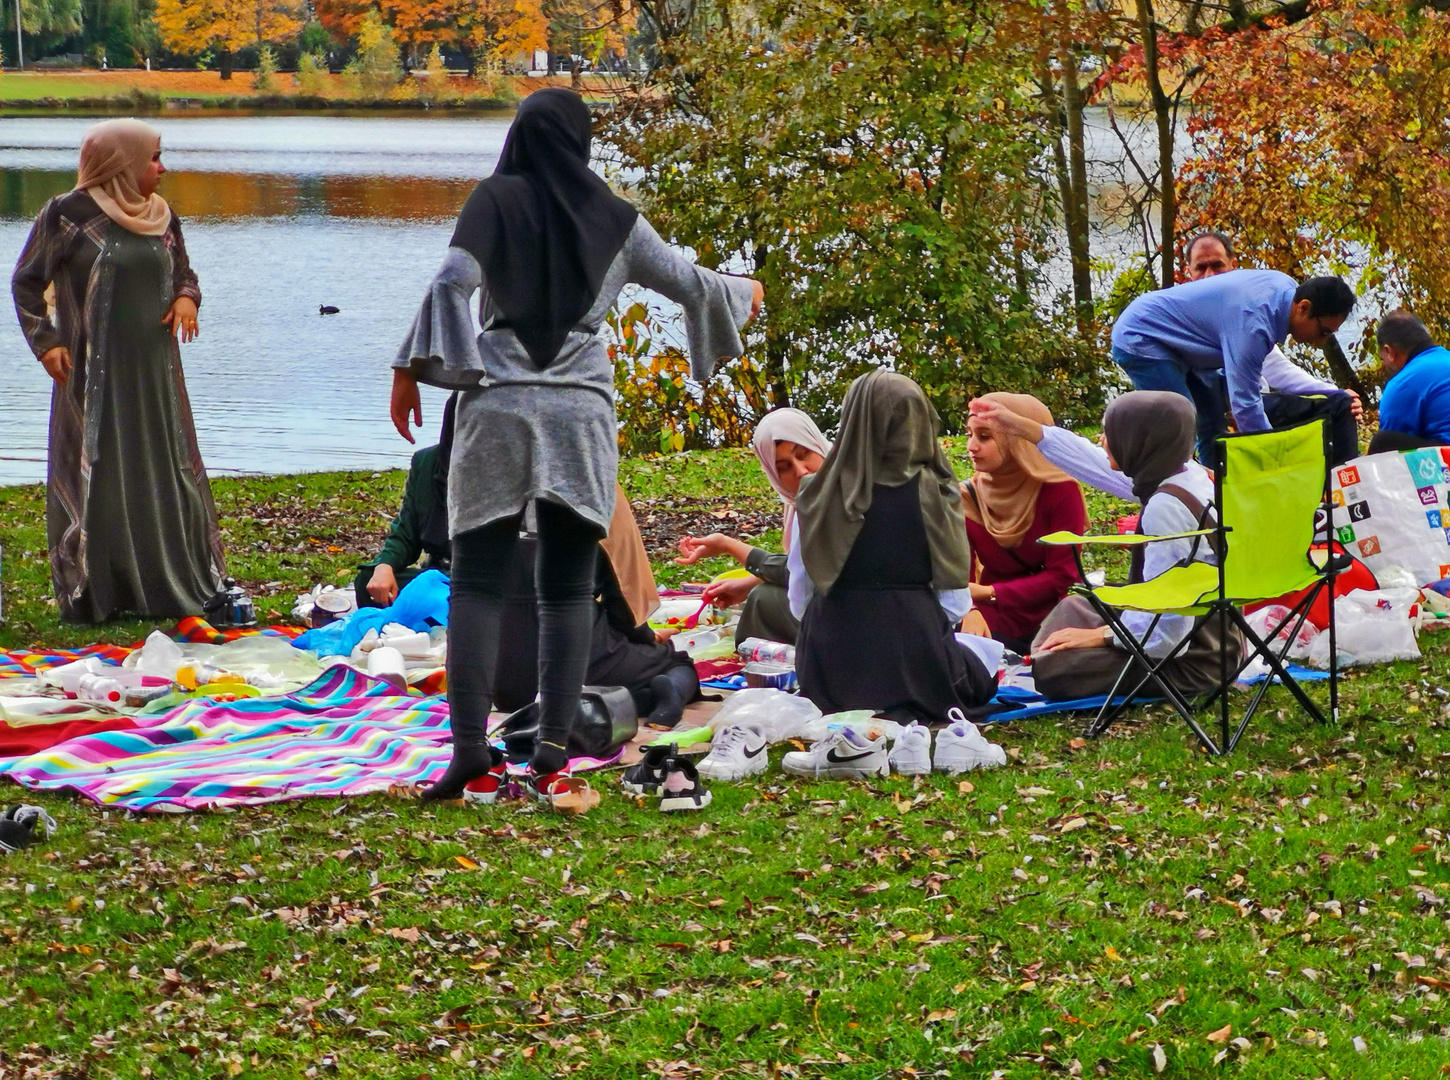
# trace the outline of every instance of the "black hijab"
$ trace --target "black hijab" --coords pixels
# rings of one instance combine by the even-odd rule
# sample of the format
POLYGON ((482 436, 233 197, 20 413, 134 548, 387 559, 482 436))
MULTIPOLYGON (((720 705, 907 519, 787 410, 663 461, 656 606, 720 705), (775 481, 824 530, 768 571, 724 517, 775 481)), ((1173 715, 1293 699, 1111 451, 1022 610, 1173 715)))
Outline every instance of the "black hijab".
POLYGON ((507 136, 495 173, 478 184, 460 213, 451 245, 469 251, 480 264, 489 295, 540 371, 556 358, 568 334, 591 308, 600 291, 605 273, 633 228, 638 213, 589 168, 592 133, 589 108, 577 93, 563 88, 548 88, 529 95, 520 107, 507 136))
POLYGON ((1113 401, 1105 412, 1103 426, 1107 447, 1120 470, 1132 480, 1133 494, 1144 504, 1167 479, 1181 471, 1192 456, 1195 443, 1196 413, 1192 402, 1175 392, 1134 391, 1121 395, 1113 401))
POLYGON ((444 408, 442 426, 432 477, 433 502, 422 529, 420 540, 425 550, 432 554, 436 552, 445 557, 451 552, 447 500, 448 480, 455 426, 455 419, 458 395, 454 393, 449 398, 444 408))

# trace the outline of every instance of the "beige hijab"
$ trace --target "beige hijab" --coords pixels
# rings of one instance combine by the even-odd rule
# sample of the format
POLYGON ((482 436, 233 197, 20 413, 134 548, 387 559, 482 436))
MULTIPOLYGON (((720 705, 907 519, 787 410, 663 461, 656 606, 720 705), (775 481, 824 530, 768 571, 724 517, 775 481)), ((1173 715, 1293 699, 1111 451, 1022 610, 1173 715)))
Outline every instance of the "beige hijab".
MULTIPOLYGON (((1003 433, 998 436, 1002 444, 1003 464, 993 472, 979 472, 968 485, 964 505, 967 518, 984 526, 989 534, 1004 548, 1013 548, 1019 544, 1035 518, 1037 500, 1043 484, 1070 480, 1068 475, 1048 462, 1036 445, 1018 437, 1003 433)), ((1054 424, 1050 410, 1036 398, 1028 394, 992 393, 983 397, 1043 425, 1054 424)))
POLYGON ((799 409, 781 408, 768 413, 758 424, 754 434, 752 445, 767 479, 784 504, 784 513, 782 525, 782 540, 785 550, 789 550, 792 522, 795 515, 795 496, 787 491, 781 482, 776 467, 776 443, 786 441, 806 447, 824 457, 829 454, 832 445, 808 414, 799 409))
POLYGON ((140 235, 157 236, 164 234, 169 226, 172 212, 166 201, 157 193, 144 198, 139 192, 139 181, 160 146, 160 133, 150 125, 135 119, 117 119, 99 123, 88 130, 81 144, 76 190, 87 190, 104 213, 123 228, 140 235))
POLYGON ((601 545, 611 564, 621 592, 628 603, 636 626, 645 623, 661 603, 641 533, 629 502, 622 488, 616 483, 616 504, 607 535, 601 545))

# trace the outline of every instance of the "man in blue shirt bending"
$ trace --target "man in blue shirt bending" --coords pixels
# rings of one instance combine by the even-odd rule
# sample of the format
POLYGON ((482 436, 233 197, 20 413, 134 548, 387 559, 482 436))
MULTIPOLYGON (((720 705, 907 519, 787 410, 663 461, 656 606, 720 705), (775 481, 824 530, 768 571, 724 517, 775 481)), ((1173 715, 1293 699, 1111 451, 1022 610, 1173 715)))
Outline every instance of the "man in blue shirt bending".
POLYGON ((1423 322, 1411 312, 1401 309, 1384 316, 1377 327, 1376 334, 1381 362, 1390 376, 1380 398, 1380 430, 1371 441, 1369 453, 1450 445, 1450 351, 1435 344, 1423 322))
POLYGON ((1352 289, 1339 277, 1315 277, 1297 285, 1291 277, 1275 271, 1239 269, 1139 296, 1121 313, 1112 330, 1112 357, 1132 380, 1136 389, 1177 392, 1194 402, 1198 419, 1198 453, 1201 462, 1212 465, 1214 440, 1227 431, 1226 406, 1231 408, 1236 428, 1243 433, 1271 429, 1262 402, 1261 379, 1265 356, 1289 335, 1302 344, 1321 346, 1340 328, 1356 301, 1352 289), (1223 387, 1226 380, 1229 402, 1224 402, 1223 387))

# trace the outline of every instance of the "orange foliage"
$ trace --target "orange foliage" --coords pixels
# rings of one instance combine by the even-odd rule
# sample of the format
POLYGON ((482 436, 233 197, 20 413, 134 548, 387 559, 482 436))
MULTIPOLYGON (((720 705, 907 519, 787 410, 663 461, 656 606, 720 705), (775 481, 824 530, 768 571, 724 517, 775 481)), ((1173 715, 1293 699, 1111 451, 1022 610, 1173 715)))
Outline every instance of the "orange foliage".
POLYGON ((247 45, 280 42, 295 36, 303 27, 302 0, 157 0, 155 23, 167 48, 183 53, 197 53, 212 47, 234 50, 247 45))
POLYGON ((439 44, 506 55, 545 47, 546 24, 537 0, 342 0, 316 0, 316 12, 323 25, 341 38, 355 35, 365 13, 373 9, 378 10, 400 44, 412 47, 439 44))

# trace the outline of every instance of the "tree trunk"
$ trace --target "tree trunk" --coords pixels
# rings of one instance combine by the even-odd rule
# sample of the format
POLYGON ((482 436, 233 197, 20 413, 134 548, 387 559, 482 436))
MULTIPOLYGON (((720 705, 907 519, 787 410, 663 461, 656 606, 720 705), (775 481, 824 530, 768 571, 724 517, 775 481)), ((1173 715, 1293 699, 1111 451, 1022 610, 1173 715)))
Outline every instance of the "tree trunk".
POLYGON ((1038 75, 1050 132, 1054 172, 1067 233, 1073 280, 1074 304, 1079 330, 1086 333, 1093 316, 1085 172, 1085 160, 1082 144, 1081 94, 1078 94, 1077 145, 1072 147, 1072 124, 1059 100, 1055 77, 1048 62, 1044 59, 1038 75), (1083 175, 1083 187, 1079 190, 1074 181, 1076 175, 1083 175))
MULTIPOLYGON (((786 348, 767 321, 766 326, 766 354, 765 371, 773 409, 790 407, 790 396, 785 377, 786 348)), ((758 281, 765 268, 770 249, 766 245, 757 244, 754 249, 753 273, 758 281)))
POLYGON ((1083 115, 1084 103, 1079 83, 1077 50, 1069 45, 1062 50, 1061 61, 1063 68, 1063 102, 1066 112, 1069 166, 1073 199, 1073 215, 1075 227, 1070 235, 1070 254, 1072 265, 1075 307, 1080 331, 1086 332, 1094 317, 1090 254, 1090 226, 1083 115))
POLYGON ((1159 155, 1160 215, 1159 237, 1160 249, 1160 283, 1162 288, 1170 288, 1175 282, 1176 195, 1174 169, 1174 123, 1172 103, 1163 88, 1159 66, 1157 30, 1151 0, 1136 0, 1148 89, 1156 123, 1159 155))
POLYGON ((232 51, 228 48, 223 48, 219 54, 219 67, 221 80, 226 81, 231 80, 233 71, 233 56, 232 51))
POLYGON ((1368 407, 1372 399, 1370 390, 1347 358, 1337 339, 1331 335, 1323 350, 1334 381, 1340 386, 1353 390, 1368 407))

